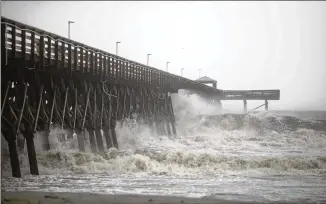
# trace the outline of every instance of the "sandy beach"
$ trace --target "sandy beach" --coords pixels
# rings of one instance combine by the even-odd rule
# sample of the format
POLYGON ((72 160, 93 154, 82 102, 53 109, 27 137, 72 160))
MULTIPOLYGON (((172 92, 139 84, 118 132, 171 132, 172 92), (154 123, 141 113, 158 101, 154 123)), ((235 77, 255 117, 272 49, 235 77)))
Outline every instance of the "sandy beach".
POLYGON ((105 194, 85 193, 66 193, 32 192, 1 192, 1 203, 4 204, 88 204, 92 203, 101 204, 154 204, 175 204, 179 203, 184 204, 204 204, 219 203, 223 204, 240 203, 248 203, 250 202, 228 201, 218 199, 208 198, 190 198, 170 196, 161 196, 139 195, 109 195, 105 194))

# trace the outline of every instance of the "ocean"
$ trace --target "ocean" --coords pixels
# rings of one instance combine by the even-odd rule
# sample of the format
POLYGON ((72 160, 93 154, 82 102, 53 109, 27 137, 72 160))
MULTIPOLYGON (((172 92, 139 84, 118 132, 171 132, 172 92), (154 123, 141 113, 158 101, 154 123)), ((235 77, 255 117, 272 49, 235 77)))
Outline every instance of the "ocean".
POLYGON ((1 170, 2 191, 80 192, 91 192, 105 194, 129 194, 179 196, 198 198, 214 198, 234 201, 283 202, 318 203, 326 203, 326 111, 287 111, 267 112, 263 111, 244 114, 225 113, 217 114, 219 109, 203 104, 197 96, 179 96, 173 97, 174 109, 177 121, 177 129, 178 135, 174 137, 162 136, 157 136, 153 130, 136 120, 125 120, 123 125, 118 124, 117 131, 119 146, 119 150, 114 149, 108 150, 103 155, 90 153, 89 140, 86 146, 88 151, 84 153, 77 152, 77 138, 62 142, 58 139, 66 133, 58 128, 51 130, 51 151, 46 152, 41 149, 42 133, 37 133, 35 139, 40 175, 36 176, 29 175, 29 169, 27 151, 20 152, 21 169, 23 174, 23 178, 12 178, 7 144, 2 135, 2 151, 1 170))

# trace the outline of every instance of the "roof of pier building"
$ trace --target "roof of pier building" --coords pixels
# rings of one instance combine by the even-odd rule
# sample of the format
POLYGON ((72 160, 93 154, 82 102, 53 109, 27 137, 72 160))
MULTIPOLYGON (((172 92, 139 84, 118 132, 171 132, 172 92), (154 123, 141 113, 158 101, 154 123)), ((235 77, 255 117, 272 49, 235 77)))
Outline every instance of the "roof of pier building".
POLYGON ((204 76, 200 78, 195 80, 195 81, 203 83, 216 83, 217 81, 206 76, 204 76))

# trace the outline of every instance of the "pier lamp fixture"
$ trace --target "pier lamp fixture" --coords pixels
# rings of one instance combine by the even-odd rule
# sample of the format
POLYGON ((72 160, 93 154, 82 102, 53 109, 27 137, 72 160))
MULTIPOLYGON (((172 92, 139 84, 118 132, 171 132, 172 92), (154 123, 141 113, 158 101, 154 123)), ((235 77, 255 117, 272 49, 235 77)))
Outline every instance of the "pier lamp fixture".
POLYGON ((149 65, 149 56, 153 55, 151 54, 147 54, 147 65, 149 65))
POLYGON ((76 23, 73 21, 68 21, 68 39, 70 39, 70 30, 71 24, 76 23))
POLYGON ((118 55, 118 45, 122 42, 117 41, 119 42, 116 42, 116 55, 118 55))
POLYGON ((166 72, 168 72, 168 66, 170 62, 166 62, 166 72))

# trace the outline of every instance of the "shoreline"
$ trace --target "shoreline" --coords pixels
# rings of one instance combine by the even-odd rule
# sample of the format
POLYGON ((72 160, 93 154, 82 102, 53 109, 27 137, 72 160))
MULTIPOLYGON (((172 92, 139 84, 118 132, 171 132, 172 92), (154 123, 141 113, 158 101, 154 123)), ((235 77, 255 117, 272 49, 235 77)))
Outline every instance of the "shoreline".
POLYGON ((216 203, 227 204, 242 203, 240 204, 255 203, 259 202, 250 202, 231 200, 221 200, 221 199, 205 197, 201 198, 194 198, 174 196, 145 195, 125 194, 114 194, 116 195, 109 194, 87 193, 79 193, 57 192, 50 192, 28 191, 12 191, 8 192, 4 191, 1 191, 1 203, 4 204, 87 204, 91 203, 98 204, 144 204, 167 204, 171 203, 176 204, 176 203, 185 204, 189 203, 194 204, 211 204, 216 203))

